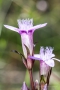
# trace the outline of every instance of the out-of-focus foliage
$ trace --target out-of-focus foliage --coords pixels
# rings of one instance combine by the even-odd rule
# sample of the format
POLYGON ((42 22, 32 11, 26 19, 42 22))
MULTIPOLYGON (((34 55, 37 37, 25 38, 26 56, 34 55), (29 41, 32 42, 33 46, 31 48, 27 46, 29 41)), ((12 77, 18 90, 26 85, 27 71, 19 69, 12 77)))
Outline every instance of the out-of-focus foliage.
MULTIPOLYGON (((54 53, 56 54, 56 58, 60 58, 60 0, 0 0, 0 84, 1 82, 0 87, 0 89, 3 90, 20 90, 20 88, 24 80, 24 77, 27 83, 27 81, 25 77, 25 73, 26 69, 23 64, 20 56, 10 51, 12 50, 16 50, 22 53, 21 40, 20 35, 18 33, 11 31, 7 29, 2 25, 6 24, 11 25, 17 27, 18 27, 17 20, 17 19, 28 18, 33 18, 34 20, 34 25, 47 22, 48 23, 46 27, 40 29, 35 31, 34 34, 34 43, 37 42, 35 49, 34 48, 35 53, 39 53, 40 46, 50 46, 54 47, 54 53), (43 1, 45 2, 42 2, 42 6, 41 4, 41 1, 43 1)), ((58 78, 60 74, 60 64, 59 62, 55 62, 56 64, 54 68, 53 69, 53 73, 55 72, 55 75, 57 72, 58 76, 56 77, 52 75, 54 77, 52 82, 52 79, 51 81, 51 85, 50 90, 60 90, 60 80, 58 80, 58 78)), ((34 69, 32 70, 36 71, 36 74, 34 74, 35 79, 37 79, 37 71, 39 70, 38 63, 39 62, 35 62, 34 67, 34 69)), ((29 85, 29 81, 28 79, 28 83, 29 85)))

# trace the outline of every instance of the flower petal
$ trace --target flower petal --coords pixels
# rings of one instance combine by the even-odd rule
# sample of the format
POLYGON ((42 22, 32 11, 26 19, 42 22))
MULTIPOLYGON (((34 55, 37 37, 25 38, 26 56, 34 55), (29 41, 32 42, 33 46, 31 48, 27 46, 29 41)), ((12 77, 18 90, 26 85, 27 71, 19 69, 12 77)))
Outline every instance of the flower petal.
POLYGON ((55 57, 55 54, 51 54, 51 57, 55 57))
POLYGON ((60 62, 60 60, 56 58, 51 58, 53 59, 60 62))
POLYGON ((55 63, 54 64, 54 60, 50 59, 51 60, 46 60, 45 63, 51 67, 54 67, 55 63))
POLYGON ((32 28, 29 29, 34 31, 33 32, 37 29, 44 27, 48 24, 46 23, 42 24, 40 24, 32 27, 32 28))
POLYGON ((36 57, 40 58, 40 54, 34 54, 34 57, 36 57))
POLYGON ((40 55, 38 54, 34 54, 34 56, 29 56, 30 59, 36 60, 40 60, 40 55))
POLYGON ((30 52, 31 57, 32 56, 33 48, 33 37, 32 33, 27 33, 29 34, 23 33, 21 35, 22 47, 25 58, 27 58, 27 51, 25 45, 27 46, 30 52))
POLYGON ((18 28, 12 26, 6 25, 3 26, 11 30, 19 33, 19 32, 18 28))

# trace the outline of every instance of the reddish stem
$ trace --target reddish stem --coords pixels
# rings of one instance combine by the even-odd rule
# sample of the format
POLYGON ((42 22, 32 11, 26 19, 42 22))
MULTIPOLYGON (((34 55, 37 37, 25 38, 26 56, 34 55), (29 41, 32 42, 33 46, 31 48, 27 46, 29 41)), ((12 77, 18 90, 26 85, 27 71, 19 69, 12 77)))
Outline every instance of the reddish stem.
POLYGON ((29 72, 30 78, 31 90, 34 90, 34 84, 33 80, 32 69, 30 69, 29 72))

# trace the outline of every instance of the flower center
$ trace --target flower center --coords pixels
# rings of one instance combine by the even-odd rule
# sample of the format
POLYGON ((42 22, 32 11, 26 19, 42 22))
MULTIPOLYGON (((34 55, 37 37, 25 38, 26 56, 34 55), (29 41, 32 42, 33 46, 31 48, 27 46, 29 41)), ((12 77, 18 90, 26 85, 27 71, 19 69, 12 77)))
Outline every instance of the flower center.
POLYGON ((21 19, 23 20, 18 20, 18 25, 20 30, 23 30, 28 31, 32 26, 33 28, 33 19, 21 19))

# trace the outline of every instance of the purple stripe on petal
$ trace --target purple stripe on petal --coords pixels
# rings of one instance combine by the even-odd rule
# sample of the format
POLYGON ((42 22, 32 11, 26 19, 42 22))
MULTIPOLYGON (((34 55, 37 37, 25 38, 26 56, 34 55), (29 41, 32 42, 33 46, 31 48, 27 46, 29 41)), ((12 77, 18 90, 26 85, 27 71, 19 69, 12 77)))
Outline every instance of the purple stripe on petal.
POLYGON ((28 30, 28 33, 32 33, 32 30, 28 30))
POLYGON ((20 34, 26 33, 27 35, 27 32, 23 30, 19 31, 20 34))

